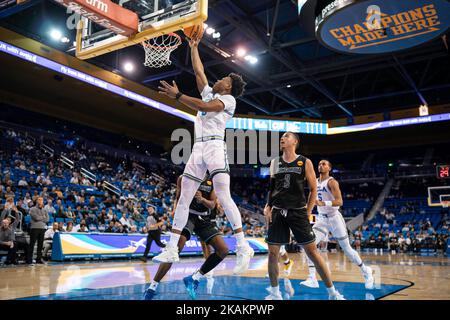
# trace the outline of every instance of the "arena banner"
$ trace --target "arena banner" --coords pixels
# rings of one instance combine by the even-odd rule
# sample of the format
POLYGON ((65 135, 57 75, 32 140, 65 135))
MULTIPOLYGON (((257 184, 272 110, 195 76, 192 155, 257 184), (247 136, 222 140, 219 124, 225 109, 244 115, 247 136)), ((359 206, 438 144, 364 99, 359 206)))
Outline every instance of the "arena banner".
POLYGON ((338 134, 351 133, 372 130, 384 129, 397 127, 404 126, 425 124, 430 123, 444 121, 450 121, 450 113, 441 114, 428 116, 417 117, 401 119, 370 123, 355 125, 338 127, 332 128, 328 128, 327 134, 330 135, 338 134))
MULTIPOLYGON (((135 234, 131 235, 125 234, 103 233, 56 233, 53 241, 52 256, 52 260, 57 261, 63 261, 68 259, 87 258, 99 258, 103 259, 110 258, 121 258, 138 257, 143 255, 146 244, 147 236, 142 234, 135 234)), ((186 244, 180 255, 202 255, 202 250, 200 241, 196 236, 192 236, 190 240, 186 242, 186 244)), ((268 253, 267 245, 262 238, 247 238, 250 244, 256 253, 268 253)), ((234 237, 225 235, 224 239, 231 253, 235 253, 236 247, 236 241, 234 237)), ((150 254, 157 254, 162 250, 153 242, 150 250, 150 254)), ((163 243, 169 242, 169 235, 164 235, 160 238, 163 243)))
MULTIPOLYGON (((418 117, 354 125, 329 128, 328 124, 324 122, 316 122, 284 120, 264 119, 244 118, 236 117, 227 122, 226 129, 234 129, 264 131, 291 131, 299 133, 312 134, 324 134, 328 135, 341 134, 411 125, 416 125, 444 121, 450 121, 450 113, 418 117)), ((2 41, 0 41, 0 52, 5 53, 60 73, 64 75, 119 95, 143 104, 147 106, 186 120, 191 122, 195 122, 195 116, 139 94, 112 84, 90 75, 35 54, 31 52, 2 41)))
POLYGON ((315 26, 317 37, 322 44, 333 50, 346 53, 363 54, 378 54, 398 51, 414 47, 427 42, 443 34, 450 26, 450 5, 449 0, 335 0, 317 1, 315 26))
POLYGON ((17 0, 0 0, 0 11, 7 8, 11 7, 19 3, 18 2, 17 0))
POLYGON ((55 0, 55 1, 82 16, 117 34, 125 36, 129 36, 138 32, 139 17, 136 13, 121 6, 109 0, 55 0))

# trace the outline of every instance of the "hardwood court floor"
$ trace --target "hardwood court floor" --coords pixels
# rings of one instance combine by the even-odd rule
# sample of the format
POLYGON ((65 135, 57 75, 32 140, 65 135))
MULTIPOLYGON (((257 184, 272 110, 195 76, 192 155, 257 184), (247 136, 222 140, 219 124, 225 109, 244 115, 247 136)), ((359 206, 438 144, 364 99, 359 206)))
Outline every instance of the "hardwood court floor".
MULTIPOLYGON (((81 262, 51 263, 47 265, 10 267, 0 269, 0 299, 142 299, 142 293, 157 270, 157 265, 150 262, 145 264, 137 260, 128 261, 81 262)), ((450 300, 450 259, 446 257, 413 256, 401 254, 394 255, 386 254, 371 255, 362 254, 363 260, 374 269, 376 288, 372 290, 365 290, 362 277, 358 267, 350 263, 341 252, 324 254, 329 262, 336 288, 348 299, 385 299, 389 300, 440 299, 450 300)), ((215 285, 203 280, 199 288, 199 299, 263 299, 267 293, 265 289, 269 284, 267 274, 267 255, 257 255, 252 259, 249 271, 241 276, 233 276, 231 271, 235 264, 235 256, 230 256, 221 263, 215 272, 215 285)), ((326 299, 326 292, 322 283, 320 289, 311 289, 300 286, 299 282, 307 277, 307 265, 303 254, 290 254, 295 263, 289 278, 280 280, 280 287, 286 299, 298 300, 313 299, 319 300, 326 299)), ((154 298, 170 300, 188 299, 181 279, 195 271, 202 264, 203 258, 182 258, 180 263, 174 265, 160 286, 160 293, 154 298)), ((280 271, 281 278, 285 278, 280 271)))

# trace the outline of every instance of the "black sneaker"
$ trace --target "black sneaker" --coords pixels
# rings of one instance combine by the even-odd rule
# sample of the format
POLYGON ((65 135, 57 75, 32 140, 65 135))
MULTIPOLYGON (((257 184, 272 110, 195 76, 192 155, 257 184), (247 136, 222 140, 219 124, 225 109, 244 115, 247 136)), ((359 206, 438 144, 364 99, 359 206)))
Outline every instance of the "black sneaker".
POLYGON ((36 264, 44 264, 44 265, 47 263, 42 260, 38 260, 37 259, 36 264))

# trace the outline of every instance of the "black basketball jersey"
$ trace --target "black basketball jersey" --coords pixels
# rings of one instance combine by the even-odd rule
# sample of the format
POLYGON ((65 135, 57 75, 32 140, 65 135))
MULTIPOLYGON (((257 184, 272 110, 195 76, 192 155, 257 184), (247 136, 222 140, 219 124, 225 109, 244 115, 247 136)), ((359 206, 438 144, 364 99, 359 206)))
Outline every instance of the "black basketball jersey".
POLYGON ((289 163, 285 162, 282 157, 274 159, 271 178, 273 183, 275 184, 272 190, 272 205, 279 208, 288 209, 302 208, 306 206, 306 199, 304 190, 305 176, 306 157, 299 155, 295 160, 289 163))
MULTIPOLYGON (((210 196, 213 190, 213 185, 212 180, 208 178, 208 179, 204 180, 200 186, 199 185, 198 191, 201 191, 203 197, 210 200, 210 196)), ((194 198, 191 203, 189 208, 196 212, 201 213, 210 213, 208 208, 194 198)))

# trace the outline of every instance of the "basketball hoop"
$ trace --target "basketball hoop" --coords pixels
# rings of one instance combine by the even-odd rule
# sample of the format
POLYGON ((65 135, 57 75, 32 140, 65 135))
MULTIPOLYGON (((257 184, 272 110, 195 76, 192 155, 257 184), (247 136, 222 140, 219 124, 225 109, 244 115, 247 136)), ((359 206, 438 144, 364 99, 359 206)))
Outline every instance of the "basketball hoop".
POLYGON ((450 203, 450 201, 442 201, 441 203, 443 208, 448 208, 450 203))
POLYGON ((164 66, 171 65, 170 55, 182 42, 181 37, 174 33, 169 33, 169 34, 143 41, 142 43, 145 53, 145 58, 144 65, 148 67, 155 68, 160 68, 164 66))

